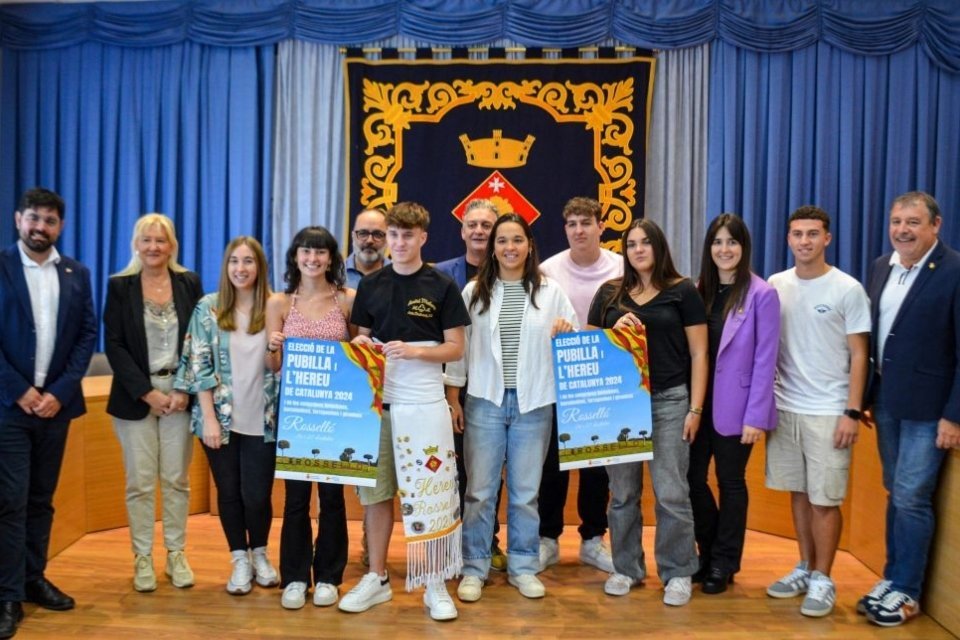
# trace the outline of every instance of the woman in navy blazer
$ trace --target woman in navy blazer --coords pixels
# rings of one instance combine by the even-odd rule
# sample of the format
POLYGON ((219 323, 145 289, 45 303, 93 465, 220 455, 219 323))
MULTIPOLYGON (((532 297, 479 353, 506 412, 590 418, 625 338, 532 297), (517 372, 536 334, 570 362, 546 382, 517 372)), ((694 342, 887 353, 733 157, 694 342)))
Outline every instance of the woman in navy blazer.
POLYGON ((132 240, 133 256, 125 269, 110 278, 104 311, 105 351, 114 373, 107 408, 122 448, 126 481, 126 504, 134 554, 134 589, 142 592, 157 589, 152 555, 155 514, 154 495, 159 478, 163 505, 164 544, 168 552, 165 572, 176 587, 190 587, 195 579, 183 552, 189 501, 189 466, 194 443, 189 429, 188 395, 172 389, 184 339, 194 307, 203 293, 199 277, 177 263, 178 246, 172 221, 161 213, 142 215, 135 227, 132 240))
POLYGON ((692 445, 688 475, 701 568, 695 577, 703 581, 703 593, 722 593, 740 568, 746 525, 748 499, 745 470, 754 443, 758 442, 764 431, 775 429, 777 417, 773 386, 778 350, 780 323, 779 302, 776 290, 751 271, 751 242, 749 232, 742 219, 733 214, 721 214, 710 223, 705 239, 698 288, 708 312, 708 331, 711 374, 701 427, 692 445), (710 457, 714 458, 719 494, 719 507, 707 482, 710 457))

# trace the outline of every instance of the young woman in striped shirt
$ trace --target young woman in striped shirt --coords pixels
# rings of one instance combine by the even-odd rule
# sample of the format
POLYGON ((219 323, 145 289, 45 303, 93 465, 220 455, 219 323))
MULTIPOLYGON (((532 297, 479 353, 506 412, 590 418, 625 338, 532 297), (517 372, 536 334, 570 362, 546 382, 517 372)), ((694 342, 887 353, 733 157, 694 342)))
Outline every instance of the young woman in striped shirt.
POLYGON ((544 597, 545 589, 535 574, 539 571, 539 519, 537 504, 541 471, 549 442, 555 393, 551 363, 551 338, 558 333, 576 330, 578 321, 571 303, 559 286, 541 274, 532 232, 525 220, 516 214, 501 215, 492 230, 487 252, 476 279, 466 285, 462 295, 471 317, 465 358, 447 367, 447 394, 456 430, 463 430, 468 483, 464 508, 463 553, 464 557, 463 578, 458 589, 458 598, 466 603, 478 600, 491 563, 490 540, 493 532, 496 498, 504 462, 507 468, 508 516, 508 580, 527 598, 544 597), (467 383, 466 412, 460 408, 457 389, 467 383))

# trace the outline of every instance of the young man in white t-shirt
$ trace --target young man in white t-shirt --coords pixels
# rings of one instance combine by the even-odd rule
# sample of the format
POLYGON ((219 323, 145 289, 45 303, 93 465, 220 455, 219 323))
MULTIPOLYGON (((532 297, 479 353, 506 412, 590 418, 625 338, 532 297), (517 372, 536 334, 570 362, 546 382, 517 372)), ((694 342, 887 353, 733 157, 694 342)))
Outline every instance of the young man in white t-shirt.
MULTIPOLYGON (((541 264, 541 271, 559 284, 572 303, 580 326, 585 326, 591 302, 601 284, 623 275, 623 257, 601 247, 600 241, 604 226, 599 202, 590 198, 576 197, 568 201, 563 210, 565 230, 570 248, 555 255, 541 264)), ((609 548, 602 542, 607 526, 608 478, 604 468, 579 469, 578 512, 582 522, 579 528, 581 537, 580 560, 610 574, 614 571, 609 548)), ((563 515, 569 484, 569 471, 560 472, 556 440, 556 423, 554 418, 553 438, 545 461, 539 494, 540 534, 540 571, 559 561, 558 538, 563 530, 563 515)))
POLYGON ((779 292, 781 311, 781 331, 775 391, 779 416, 778 427, 767 438, 766 487, 790 492, 793 518, 801 559, 793 571, 768 587, 770 597, 787 598, 806 593, 800 613, 813 617, 823 617, 832 612, 836 597, 834 582, 829 578, 842 527, 841 505, 846 493, 851 448, 857 437, 868 367, 870 320, 869 300, 862 286, 853 278, 826 263, 825 250, 831 240, 829 215, 815 206, 802 206, 790 215, 787 240, 795 259, 796 267, 770 276, 769 283, 779 292))

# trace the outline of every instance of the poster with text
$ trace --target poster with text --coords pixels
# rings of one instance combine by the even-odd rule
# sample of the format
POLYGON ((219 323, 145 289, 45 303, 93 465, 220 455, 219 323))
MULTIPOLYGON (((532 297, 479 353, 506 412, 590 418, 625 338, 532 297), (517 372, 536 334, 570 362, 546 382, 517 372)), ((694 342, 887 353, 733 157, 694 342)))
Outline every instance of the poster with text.
POLYGON ((381 422, 384 357, 370 347, 348 343, 288 337, 284 343, 278 420, 276 477, 281 478, 366 486, 375 486, 381 422))
POLYGON ((646 336, 644 329, 605 329, 557 335, 553 341, 554 370, 557 395, 558 452, 561 470, 608 465, 653 459, 651 400, 646 336))

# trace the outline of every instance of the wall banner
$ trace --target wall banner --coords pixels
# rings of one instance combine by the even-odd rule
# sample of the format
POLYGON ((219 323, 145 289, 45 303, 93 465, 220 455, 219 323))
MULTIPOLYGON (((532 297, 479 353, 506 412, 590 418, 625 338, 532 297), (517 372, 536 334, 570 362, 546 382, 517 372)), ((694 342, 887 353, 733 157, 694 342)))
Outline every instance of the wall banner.
POLYGON ((348 166, 348 221, 362 207, 388 208, 399 201, 418 201, 431 212, 430 240, 424 248, 424 258, 434 262, 463 254, 459 223, 466 203, 476 197, 493 199, 502 213, 517 212, 533 225, 541 257, 567 249, 561 215, 564 203, 573 196, 590 196, 600 201, 606 225, 604 246, 618 250, 620 233, 642 214, 646 143, 654 73, 654 57, 605 59, 545 60, 390 60, 345 59, 348 166))

